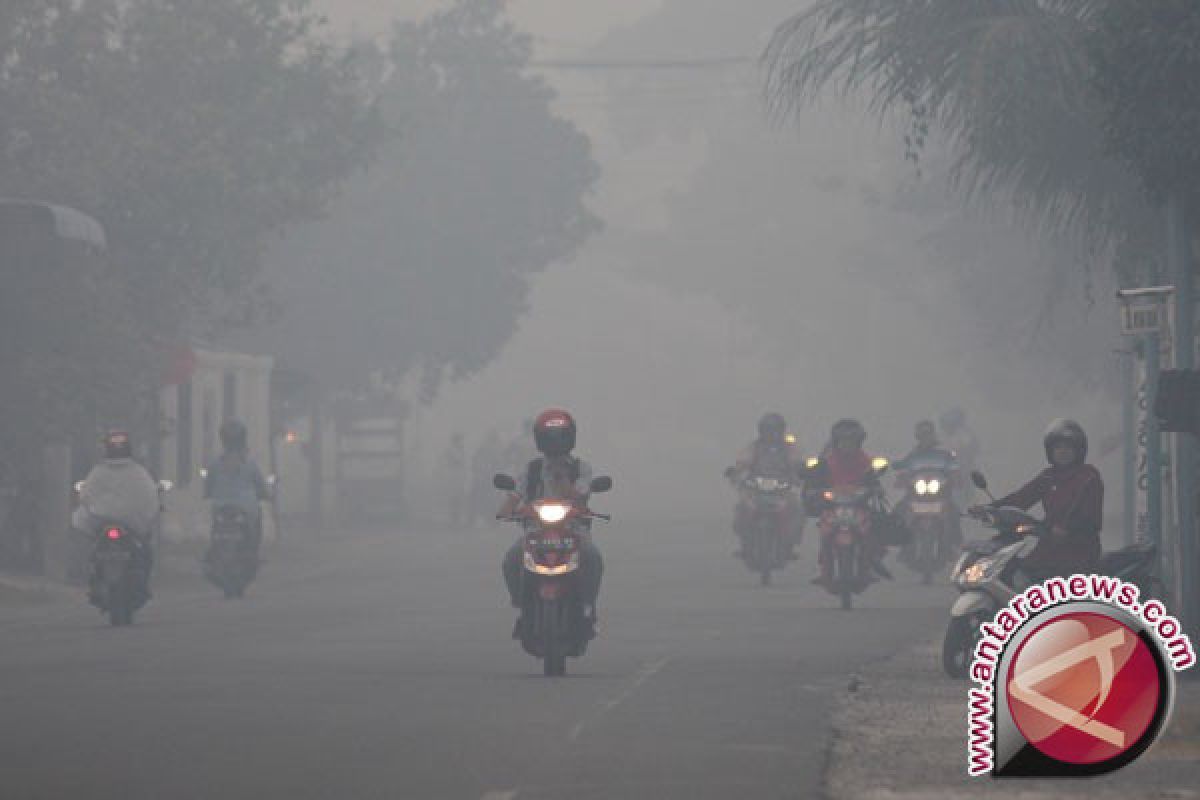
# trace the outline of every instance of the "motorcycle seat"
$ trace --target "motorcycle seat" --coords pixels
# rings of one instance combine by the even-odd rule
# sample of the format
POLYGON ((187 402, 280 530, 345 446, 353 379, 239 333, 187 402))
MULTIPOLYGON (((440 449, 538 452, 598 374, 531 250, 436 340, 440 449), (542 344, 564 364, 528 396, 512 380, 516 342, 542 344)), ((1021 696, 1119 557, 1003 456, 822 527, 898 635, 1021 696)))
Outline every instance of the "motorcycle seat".
POLYGON ((1136 543, 1114 551, 1104 553, 1101 558, 1099 567, 1101 572, 1105 574, 1114 574, 1145 560, 1153 555, 1156 550, 1155 545, 1148 543, 1136 543))

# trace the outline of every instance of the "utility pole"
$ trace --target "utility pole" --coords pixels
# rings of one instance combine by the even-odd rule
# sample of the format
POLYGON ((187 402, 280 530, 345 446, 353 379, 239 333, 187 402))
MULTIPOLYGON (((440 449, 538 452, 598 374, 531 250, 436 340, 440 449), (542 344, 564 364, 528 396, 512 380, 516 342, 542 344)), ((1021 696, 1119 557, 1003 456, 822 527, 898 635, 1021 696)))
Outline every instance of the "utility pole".
MULTIPOLYGON (((1167 263, 1176 287, 1175 326, 1174 336, 1175 366, 1182 371, 1195 368, 1195 305, 1194 282, 1190 235, 1185 205, 1181 195, 1176 191, 1169 196, 1166 207, 1167 263)), ((1196 443, 1194 433, 1176 433, 1176 462, 1179 557, 1179 570, 1181 593, 1180 610, 1185 629, 1194 636, 1200 617, 1200 611, 1197 607, 1196 558, 1196 443)))
POLYGON ((1134 384, 1136 353, 1132 350, 1119 350, 1118 354, 1122 387, 1122 443, 1123 465, 1123 541, 1126 546, 1133 544, 1135 539, 1136 515, 1136 484, 1137 478, 1136 417, 1135 413, 1137 388, 1134 384))
MULTIPOLYGON (((1121 321, 1122 333, 1140 342, 1145 372, 1144 404, 1141 428, 1145 437, 1145 460, 1146 535, 1158 549, 1160 566, 1170 563, 1164 548, 1163 525, 1163 493, 1162 476, 1163 458, 1160 428, 1154 409, 1161 367, 1161 342, 1167 308, 1174 290, 1174 286, 1151 286, 1120 290, 1116 293, 1121 304, 1121 321)), ((1151 274, 1152 283, 1158 274, 1151 274)))

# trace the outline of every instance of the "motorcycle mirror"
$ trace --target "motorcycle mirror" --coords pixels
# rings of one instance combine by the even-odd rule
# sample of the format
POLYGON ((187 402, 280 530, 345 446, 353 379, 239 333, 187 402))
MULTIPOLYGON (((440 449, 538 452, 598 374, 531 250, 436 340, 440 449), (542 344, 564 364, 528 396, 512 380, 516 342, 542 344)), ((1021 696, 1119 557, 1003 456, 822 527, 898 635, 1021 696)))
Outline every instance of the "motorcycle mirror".
POLYGON ((493 485, 495 489, 506 491, 516 491, 516 482, 511 476, 497 473, 493 479, 493 485))
POLYGON ((593 479, 590 484, 590 491, 593 493, 602 493, 610 491, 613 485, 612 477, 606 476, 600 476, 593 479))
POLYGON ((976 488, 983 491, 987 491, 988 485, 986 478, 980 471, 975 470, 971 472, 970 477, 973 484, 976 488))

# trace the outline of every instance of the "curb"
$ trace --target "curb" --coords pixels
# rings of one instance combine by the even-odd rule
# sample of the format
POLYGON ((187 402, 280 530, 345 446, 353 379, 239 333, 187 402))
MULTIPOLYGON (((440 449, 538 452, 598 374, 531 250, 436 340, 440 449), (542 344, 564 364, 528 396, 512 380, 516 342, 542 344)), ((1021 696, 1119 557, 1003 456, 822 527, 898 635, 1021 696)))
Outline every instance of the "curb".
POLYGON ((958 798, 1085 798, 1095 800, 1114 798, 1200 799, 1200 685, 1197 681, 1178 680, 1176 702, 1170 728, 1147 754, 1121 771, 1086 780, 1001 780, 968 777, 966 772, 967 682, 950 680, 940 670, 940 635, 900 651, 887 660, 863 666, 860 677, 836 698, 832 718, 833 736, 825 778, 825 796, 833 800, 900 800, 958 798))

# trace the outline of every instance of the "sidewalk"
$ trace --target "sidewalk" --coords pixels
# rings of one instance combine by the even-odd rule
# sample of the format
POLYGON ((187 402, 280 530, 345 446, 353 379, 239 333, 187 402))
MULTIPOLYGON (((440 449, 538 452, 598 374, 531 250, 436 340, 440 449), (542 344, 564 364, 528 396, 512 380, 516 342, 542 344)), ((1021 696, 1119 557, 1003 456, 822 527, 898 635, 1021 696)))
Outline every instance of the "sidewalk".
POLYGON ((834 736, 825 782, 827 796, 839 800, 899 800, 996 797, 1035 800, 1054 798, 1123 798, 1200 798, 1200 682, 1182 678, 1177 683, 1178 693, 1170 728, 1151 751, 1126 768, 1108 776, 1081 780, 1000 781, 987 778, 970 778, 966 773, 966 723, 968 682, 948 680, 940 670, 940 638, 935 642, 925 642, 888 660, 866 667, 858 676, 850 677, 836 704, 833 720, 834 736))

